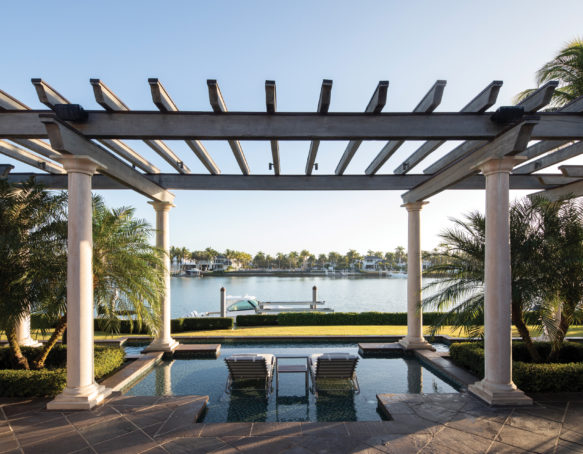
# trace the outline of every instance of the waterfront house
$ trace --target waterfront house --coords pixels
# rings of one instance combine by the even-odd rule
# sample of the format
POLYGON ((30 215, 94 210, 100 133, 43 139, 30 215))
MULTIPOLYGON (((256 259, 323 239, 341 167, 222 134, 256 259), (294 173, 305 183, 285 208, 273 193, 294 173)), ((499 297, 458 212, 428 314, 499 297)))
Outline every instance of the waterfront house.
POLYGON ((374 271, 378 271, 380 268, 379 264, 384 260, 380 257, 376 256, 365 256, 361 261, 362 266, 361 269, 366 272, 374 271))

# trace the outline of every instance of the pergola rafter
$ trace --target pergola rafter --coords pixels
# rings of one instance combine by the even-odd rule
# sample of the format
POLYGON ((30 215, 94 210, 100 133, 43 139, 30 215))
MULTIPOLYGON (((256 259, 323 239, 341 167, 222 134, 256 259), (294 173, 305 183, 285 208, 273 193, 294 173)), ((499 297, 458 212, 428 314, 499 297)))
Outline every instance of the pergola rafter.
MULTIPOLYGON (((331 100, 331 91, 333 82, 332 80, 324 79, 322 83, 320 95, 317 110, 318 114, 325 114, 328 112, 331 100)), ((320 142, 319 140, 311 140, 305 171, 306 175, 311 175, 313 171, 320 142)))

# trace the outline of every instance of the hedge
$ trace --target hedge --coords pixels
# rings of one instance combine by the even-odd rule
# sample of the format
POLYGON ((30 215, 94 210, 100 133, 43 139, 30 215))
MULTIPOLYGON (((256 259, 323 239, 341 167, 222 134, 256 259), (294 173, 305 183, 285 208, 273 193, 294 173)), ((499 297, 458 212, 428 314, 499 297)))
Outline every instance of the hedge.
MULTIPOLYGON (((231 329, 233 326, 233 318, 229 317, 205 317, 203 318, 180 318, 171 320, 171 332, 176 333, 188 331, 226 329, 231 329)), ((132 323, 128 320, 119 320, 113 327, 115 333, 142 334, 146 335, 151 333, 143 323, 139 330, 135 322, 132 323)), ((94 321, 94 329, 97 331, 105 331, 105 323, 103 319, 96 318, 94 321)))
MULTIPOLYGON (((19 370, 7 369, 9 362, 9 347, 0 347, 0 396, 5 397, 52 397, 61 392, 66 384, 66 346, 56 345, 50 352, 46 362, 46 368, 41 370, 19 370)), ((125 356, 124 350, 120 347, 100 346, 95 346, 94 353, 94 359, 95 379, 99 380, 111 374, 123 364, 125 356)), ((22 348, 23 353, 29 360, 33 359, 38 350, 30 347, 22 348)))
MULTIPOLYGON (((289 313, 254 315, 243 315, 237 317, 237 326, 270 326, 274 325, 287 326, 335 325, 407 325, 407 313, 365 312, 358 313, 352 312, 335 312, 331 313, 321 312, 287 312, 289 313)), ((433 323, 442 314, 433 312, 423 313, 424 323, 428 325, 433 323)))
MULTIPOLYGON (((560 353, 558 362, 552 363, 531 363, 524 343, 516 341, 513 345, 513 357, 520 360, 513 361, 513 380, 517 387, 526 392, 583 392, 583 345, 565 341, 563 348, 560 353)), ((482 343, 476 342, 472 343, 458 343, 450 345, 450 355, 454 363, 465 368, 480 378, 484 378, 484 351, 482 343)), ((536 342, 535 346, 542 356, 550 351, 550 344, 545 342, 536 342)))

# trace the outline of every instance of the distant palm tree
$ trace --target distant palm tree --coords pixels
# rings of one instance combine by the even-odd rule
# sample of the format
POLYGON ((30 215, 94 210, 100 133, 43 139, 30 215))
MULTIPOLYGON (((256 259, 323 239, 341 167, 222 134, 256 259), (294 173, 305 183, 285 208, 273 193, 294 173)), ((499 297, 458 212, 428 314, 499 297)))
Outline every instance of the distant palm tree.
MULTIPOLYGON (((575 39, 566 44, 564 48, 550 61, 545 64, 536 74, 536 81, 539 86, 552 80, 559 80, 559 86, 554 92, 551 106, 555 107, 560 107, 574 100, 583 95, 583 39, 575 39)), ((520 93, 517 97, 517 101, 522 100, 536 89, 528 89, 520 93)))

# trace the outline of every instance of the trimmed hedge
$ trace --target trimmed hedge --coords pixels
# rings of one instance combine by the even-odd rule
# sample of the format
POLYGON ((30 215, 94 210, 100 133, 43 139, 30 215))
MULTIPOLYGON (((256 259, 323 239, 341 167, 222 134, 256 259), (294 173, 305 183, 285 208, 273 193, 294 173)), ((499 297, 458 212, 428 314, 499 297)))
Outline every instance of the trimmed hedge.
MULTIPOLYGON (((176 333, 188 331, 209 330, 228 329, 232 329, 234 323, 232 317, 206 317, 204 318, 180 318, 171 320, 171 332, 176 333)), ((136 323, 131 323, 127 320, 120 320, 114 327, 114 333, 141 334, 147 335, 151 333, 144 324, 139 330, 136 323)), ((94 321, 94 329, 97 331, 104 331, 104 320, 97 318, 94 321)))
POLYGON ((278 325, 278 314, 265 314, 263 315, 240 315, 236 317, 236 322, 237 326, 273 326, 278 325))
MULTIPOLYGON (((7 369, 9 362, 9 347, 0 347, 0 396, 5 397, 52 397, 61 392, 66 384, 66 346, 56 345, 50 352, 46 362, 46 368, 42 370, 19 370, 7 369)), ((111 374, 124 363, 125 353, 121 347, 95 346, 94 357, 95 379, 100 380, 111 374)), ((30 361, 36 354, 37 348, 23 347, 22 352, 30 361)))
MULTIPOLYGON (((286 326, 343 325, 396 325, 407 326, 407 313, 364 312, 359 313, 351 312, 335 312, 331 313, 321 312, 289 312, 289 313, 254 315, 242 315, 237 317, 237 326, 271 326, 275 325, 286 326)), ((442 314, 433 312, 423 313, 424 324, 431 325, 442 314)))
MULTIPOLYGON (((513 361, 513 381, 520 389, 526 392, 583 392, 583 345, 565 341, 564 346, 559 355, 559 361, 554 363, 531 363, 525 345, 521 342, 514 342, 513 347, 513 358, 522 360, 513 361)), ((483 344, 479 342, 471 343, 458 343, 450 345, 450 355, 453 362, 458 365, 465 368, 481 379, 484 375, 484 353, 483 344)), ((543 357, 550 351, 550 344, 546 342, 538 342, 534 345, 543 357)))

